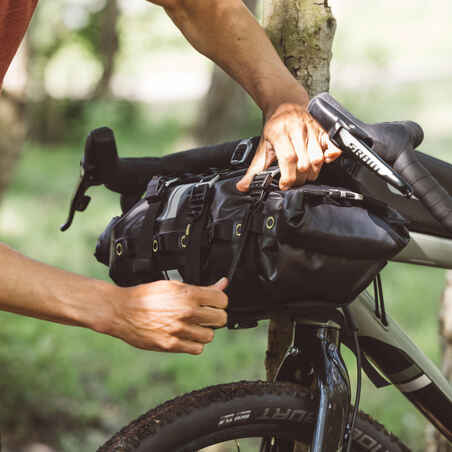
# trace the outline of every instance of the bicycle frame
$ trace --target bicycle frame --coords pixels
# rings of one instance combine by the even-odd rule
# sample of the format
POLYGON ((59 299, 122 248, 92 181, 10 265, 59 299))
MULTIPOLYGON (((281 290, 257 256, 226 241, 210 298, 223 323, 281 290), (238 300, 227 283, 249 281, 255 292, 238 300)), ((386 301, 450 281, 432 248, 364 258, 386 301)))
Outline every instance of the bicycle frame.
POLYGON ((388 316, 386 327, 375 314, 374 307, 374 300, 367 293, 363 293, 349 308, 359 329, 360 344, 364 353, 386 377, 393 384, 409 399, 448 440, 452 442, 452 389, 449 383, 437 368, 416 346, 393 319, 388 316))
MULTIPOLYGON (((342 309, 338 308, 335 312, 336 316, 331 315, 331 310, 326 310, 320 320, 317 316, 304 315, 302 307, 299 312, 294 311, 294 341, 287 351, 275 379, 279 381, 291 381, 309 386, 315 385, 319 398, 318 416, 315 426, 311 449, 315 452, 335 452, 343 446, 347 422, 349 418, 350 389, 347 371, 339 352, 340 331, 341 327, 337 321, 337 314, 342 315, 342 309)), ((347 308, 357 326, 361 351, 390 382, 399 389, 402 393, 448 440, 452 442, 452 387, 438 369, 417 347, 390 316, 383 322, 375 310, 375 301, 369 293, 364 292, 347 308)), ((396 256, 395 261, 452 269, 452 240, 412 232, 410 244, 400 255, 396 256)))

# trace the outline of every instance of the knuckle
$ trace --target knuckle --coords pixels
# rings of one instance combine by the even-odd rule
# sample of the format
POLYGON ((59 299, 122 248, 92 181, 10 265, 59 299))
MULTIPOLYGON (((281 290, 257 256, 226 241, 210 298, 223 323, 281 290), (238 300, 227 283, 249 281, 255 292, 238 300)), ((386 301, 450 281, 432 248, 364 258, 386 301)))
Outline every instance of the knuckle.
POLYGON ((179 339, 175 337, 169 337, 166 342, 166 350, 170 352, 174 352, 178 350, 179 343, 179 339))
POLYGON ((317 167, 323 164, 324 160, 324 156, 316 155, 318 156, 311 157, 311 162, 313 166, 317 167))
POLYGON ((174 345, 173 338, 174 340, 174 338, 170 336, 164 338, 159 341, 159 345, 160 349, 167 352, 171 352, 174 345))
POLYGON ((219 311, 216 326, 221 327, 225 326, 227 324, 228 316, 226 311, 219 311))
POLYGON ((295 184, 297 179, 296 176, 297 175, 289 174, 291 175, 287 175, 283 178, 281 180, 282 183, 287 186, 291 186, 295 184))
POLYGON ((298 164, 298 171, 302 173, 307 173, 309 171, 310 167, 308 163, 304 161, 300 161, 298 164))
POLYGON ((178 286, 179 291, 180 289, 181 296, 183 296, 186 300, 191 301, 197 298, 197 292, 196 287, 188 284, 183 284, 182 286, 178 286))
POLYGON ((188 319, 192 318, 195 314, 195 308, 191 306, 187 306, 180 310, 180 317, 183 319, 188 319))
POLYGON ((284 161, 285 159, 287 163, 292 164, 296 164, 298 161, 298 157, 296 153, 294 152, 287 152, 283 157, 284 161))
POLYGON ((185 328, 184 329, 184 324, 180 322, 174 322, 169 329, 169 332, 172 334, 179 334, 183 332, 185 328))

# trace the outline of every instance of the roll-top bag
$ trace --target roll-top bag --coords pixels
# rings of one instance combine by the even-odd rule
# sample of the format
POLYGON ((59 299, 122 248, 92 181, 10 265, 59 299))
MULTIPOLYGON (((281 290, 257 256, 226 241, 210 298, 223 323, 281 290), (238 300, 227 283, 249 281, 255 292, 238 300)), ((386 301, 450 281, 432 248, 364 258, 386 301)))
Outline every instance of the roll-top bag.
POLYGON ((223 276, 229 276, 229 311, 264 311, 295 302, 328 302, 334 305, 343 305, 353 300, 372 281, 388 260, 402 250, 410 240, 403 217, 385 204, 339 187, 311 184, 281 192, 273 180, 274 173, 270 171, 256 178, 249 193, 239 193, 234 186, 243 175, 232 172, 208 177, 173 181, 160 177, 153 178, 144 197, 126 213, 112 221, 99 240, 95 256, 110 268, 110 275, 117 284, 127 286, 163 279, 167 274, 178 275, 186 282, 204 285, 212 284, 223 276))

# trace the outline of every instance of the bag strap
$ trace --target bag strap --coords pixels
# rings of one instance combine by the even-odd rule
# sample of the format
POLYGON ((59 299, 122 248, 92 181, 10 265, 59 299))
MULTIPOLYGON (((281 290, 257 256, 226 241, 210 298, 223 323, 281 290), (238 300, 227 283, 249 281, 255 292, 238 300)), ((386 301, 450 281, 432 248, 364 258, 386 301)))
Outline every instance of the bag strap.
POLYGON ((134 259, 132 268, 134 273, 141 273, 150 271, 152 268, 152 257, 158 250, 158 242, 156 250, 156 242, 154 239, 154 231, 155 221, 162 208, 163 201, 162 196, 166 187, 165 180, 162 176, 154 176, 148 184, 144 199, 148 202, 149 206, 145 215, 137 241, 137 257, 134 259))
POLYGON ((191 221, 187 226, 185 235, 182 240, 182 246, 188 246, 186 256, 186 264, 184 270, 184 282, 191 284, 199 285, 201 281, 201 252, 203 237, 208 217, 211 194, 211 189, 221 176, 217 175, 210 180, 193 185, 190 197, 190 205, 191 211, 189 215, 191 221), (188 239, 188 245, 184 243, 188 239))
POLYGON ((238 249, 234 256, 228 273, 229 285, 230 286, 234 277, 241 259, 242 255, 247 243, 252 227, 252 221, 255 213, 260 205, 265 199, 274 179, 280 172, 279 168, 276 168, 256 174, 253 179, 250 185, 249 194, 254 200, 248 205, 242 225, 242 235, 238 249))

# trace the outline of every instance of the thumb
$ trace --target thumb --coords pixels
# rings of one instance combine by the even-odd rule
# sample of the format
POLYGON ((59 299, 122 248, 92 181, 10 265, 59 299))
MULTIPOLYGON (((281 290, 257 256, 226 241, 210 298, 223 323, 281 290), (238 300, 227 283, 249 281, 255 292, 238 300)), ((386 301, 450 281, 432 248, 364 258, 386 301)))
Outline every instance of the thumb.
POLYGON ((324 149, 324 153, 325 161, 326 163, 330 163, 337 159, 342 153, 342 151, 330 141, 330 140, 327 134, 323 141, 325 144, 326 149, 324 149))
POLYGON ((243 177, 236 185, 237 190, 241 192, 247 192, 256 172, 252 172, 251 166, 243 177))
POLYGON ((223 291, 225 290, 229 283, 229 281, 225 276, 218 281, 210 286, 212 288, 219 289, 217 290, 223 291))
POLYGON ((274 153, 270 153, 268 148, 272 146, 265 140, 261 138, 258 148, 254 157, 246 173, 240 181, 236 185, 237 190, 243 192, 247 192, 252 181, 255 175, 269 167, 272 162, 275 158, 274 153))

